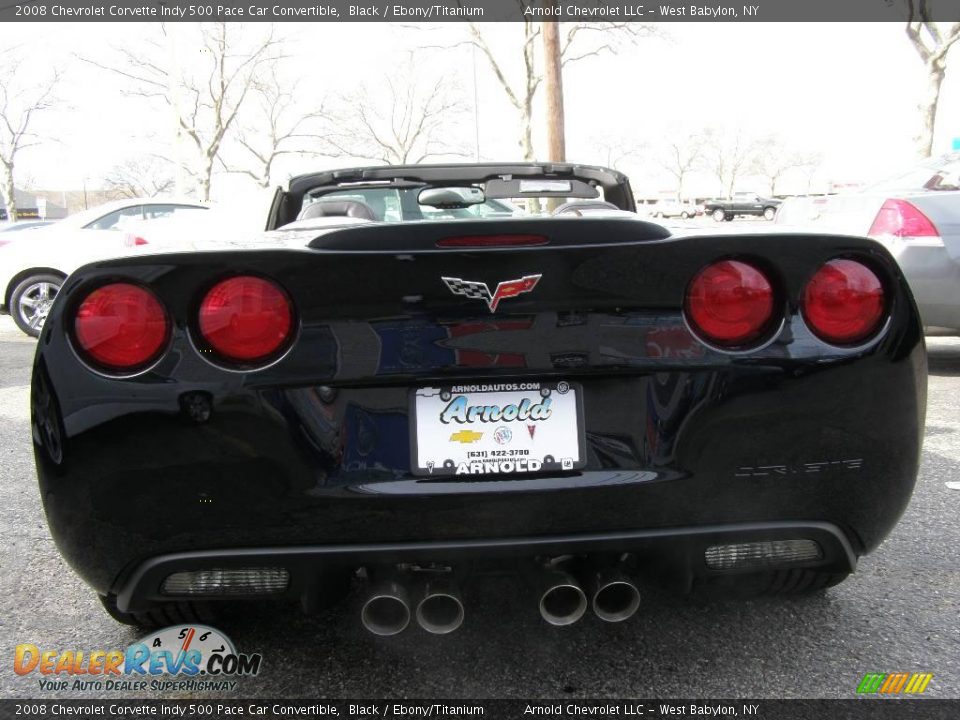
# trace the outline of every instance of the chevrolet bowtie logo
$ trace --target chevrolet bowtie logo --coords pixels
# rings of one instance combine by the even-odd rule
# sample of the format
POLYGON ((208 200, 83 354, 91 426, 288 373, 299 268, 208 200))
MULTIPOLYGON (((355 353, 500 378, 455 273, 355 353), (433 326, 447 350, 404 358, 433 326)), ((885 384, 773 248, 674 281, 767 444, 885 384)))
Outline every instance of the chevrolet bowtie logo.
POLYGON ((454 441, 466 444, 475 442, 480 439, 484 433, 470 430, 461 430, 450 435, 450 441, 454 441))

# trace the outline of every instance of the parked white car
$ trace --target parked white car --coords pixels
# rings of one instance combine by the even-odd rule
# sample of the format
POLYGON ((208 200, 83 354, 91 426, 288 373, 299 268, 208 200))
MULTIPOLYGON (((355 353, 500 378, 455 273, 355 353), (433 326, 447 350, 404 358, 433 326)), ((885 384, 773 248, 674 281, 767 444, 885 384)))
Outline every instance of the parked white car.
POLYGON ((661 217, 665 218, 678 217, 685 219, 696 217, 697 211, 697 207, 692 203, 680 201, 673 199, 663 199, 656 202, 651 208, 650 212, 653 217, 661 217))
POLYGON ((19 328, 29 335, 37 336, 56 295, 68 275, 80 266, 97 260, 141 252, 163 252, 177 249, 164 240, 150 240, 147 228, 153 223, 160 225, 173 219, 207 210, 205 205, 192 201, 151 198, 116 201, 80 212, 51 225, 26 232, 10 234, 18 237, 0 248, 0 313, 9 313, 19 328))
POLYGON ((0 222, 0 245, 6 244, 20 236, 12 234, 30 230, 34 230, 42 227, 51 225, 56 221, 44 220, 22 220, 20 221, 8 221, 0 222))

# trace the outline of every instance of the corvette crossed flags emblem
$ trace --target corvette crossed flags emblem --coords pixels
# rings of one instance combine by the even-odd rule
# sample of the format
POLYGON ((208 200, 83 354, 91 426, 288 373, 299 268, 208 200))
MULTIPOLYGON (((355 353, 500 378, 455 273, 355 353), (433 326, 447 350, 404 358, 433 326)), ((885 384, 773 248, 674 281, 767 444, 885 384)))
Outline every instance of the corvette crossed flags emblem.
POLYGON ((453 294, 460 295, 470 298, 484 300, 491 313, 495 312, 501 300, 515 297, 521 294, 532 291, 541 278, 542 274, 533 274, 517 279, 500 282, 492 294, 487 284, 483 282, 464 280, 460 278, 446 277, 441 278, 453 294))

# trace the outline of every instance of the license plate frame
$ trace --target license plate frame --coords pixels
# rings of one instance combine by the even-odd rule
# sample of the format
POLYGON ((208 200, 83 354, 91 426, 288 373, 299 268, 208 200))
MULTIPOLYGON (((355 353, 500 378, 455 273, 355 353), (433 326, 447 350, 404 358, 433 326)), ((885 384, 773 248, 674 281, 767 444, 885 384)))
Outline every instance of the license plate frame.
POLYGON ((579 471, 587 465, 582 385, 564 380, 551 381, 498 381, 463 383, 449 383, 413 388, 409 396, 411 474, 418 477, 439 478, 478 476, 528 476, 579 471), (516 418, 504 419, 491 412, 486 421, 473 415, 473 421, 462 422, 457 419, 469 416, 470 407, 493 407, 512 415, 511 404, 517 408, 516 418), (443 408, 448 410, 458 396, 466 397, 447 415, 448 423, 443 422, 443 408), (421 418, 425 412, 437 415, 421 424, 421 418), (542 407, 548 398, 549 417, 544 417, 542 407), (436 434, 422 442, 420 438, 431 433, 436 434), (568 448, 577 447, 576 455, 572 456, 568 448), (555 450, 551 442, 563 444, 555 450), (462 433, 461 438, 454 440, 453 435, 462 433), (524 409, 523 400, 529 401, 524 409))

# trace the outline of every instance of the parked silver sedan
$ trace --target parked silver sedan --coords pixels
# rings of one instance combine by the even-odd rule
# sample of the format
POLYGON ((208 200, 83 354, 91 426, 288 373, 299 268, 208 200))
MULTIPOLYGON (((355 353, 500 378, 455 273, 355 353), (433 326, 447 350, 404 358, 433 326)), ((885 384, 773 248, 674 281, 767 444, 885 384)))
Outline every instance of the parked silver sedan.
POLYGON ((802 229, 807 228, 871 237, 884 244, 898 260, 916 298, 927 333, 941 335, 960 335, 960 152, 927 161, 897 176, 856 193, 815 197, 788 198, 780 208, 776 218, 776 224, 802 229))

